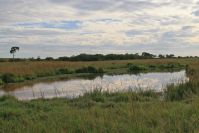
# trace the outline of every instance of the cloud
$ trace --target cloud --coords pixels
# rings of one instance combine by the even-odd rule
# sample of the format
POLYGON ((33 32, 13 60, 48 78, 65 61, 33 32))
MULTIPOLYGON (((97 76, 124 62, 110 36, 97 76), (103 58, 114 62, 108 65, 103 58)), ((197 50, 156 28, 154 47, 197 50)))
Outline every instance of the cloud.
POLYGON ((65 29, 70 30, 77 29, 81 27, 81 22, 79 21, 61 21, 59 22, 34 22, 36 23, 32 22, 28 22, 18 23, 13 26, 16 26, 30 28, 50 28, 61 29, 65 29))
POLYGON ((110 4, 115 4, 110 0, 74 0, 76 1, 72 0, 49 0, 52 2, 58 4, 63 4, 61 5, 65 4, 66 6, 70 6, 77 9, 81 10, 94 11, 102 10, 106 9, 112 5, 110 4))
POLYGON ((199 32, 198 4, 198 0, 169 0, 165 1, 161 0, 81 0, 36 0, 32 1, 22 0, 0 0, 0 57, 6 57, 10 56, 8 52, 10 47, 14 44, 10 42, 14 42, 21 47, 20 56, 23 57, 40 55, 41 56, 47 56, 49 55, 58 56, 66 54, 68 55, 72 55, 80 53, 114 53, 137 52, 147 51, 157 53, 159 51, 162 53, 174 53, 181 55, 185 55, 183 48, 187 49, 186 55, 199 54, 196 52, 198 50, 199 40, 198 36, 199 32), (30 52, 33 50, 38 52, 30 52))
POLYGON ((171 3, 153 1, 151 0, 150 1, 146 0, 141 0, 143 1, 137 0, 125 0, 121 1, 117 0, 82 0, 62 0, 49 0, 54 3, 63 5, 64 4, 73 8, 75 8, 79 10, 95 11, 104 10, 115 10, 117 11, 119 9, 128 11, 133 10, 142 10, 144 8, 154 8, 158 6, 164 6, 171 3))
POLYGON ((199 10, 198 10, 194 12, 194 15, 199 16, 199 10))

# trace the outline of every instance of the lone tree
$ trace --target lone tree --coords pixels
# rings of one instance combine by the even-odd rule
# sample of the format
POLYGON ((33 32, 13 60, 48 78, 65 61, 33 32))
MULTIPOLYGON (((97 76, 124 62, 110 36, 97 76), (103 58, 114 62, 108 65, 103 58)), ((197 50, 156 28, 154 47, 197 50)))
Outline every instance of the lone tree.
POLYGON ((18 50, 19 52, 19 47, 14 46, 14 47, 11 48, 10 53, 11 54, 13 54, 13 60, 15 58, 15 54, 18 50))

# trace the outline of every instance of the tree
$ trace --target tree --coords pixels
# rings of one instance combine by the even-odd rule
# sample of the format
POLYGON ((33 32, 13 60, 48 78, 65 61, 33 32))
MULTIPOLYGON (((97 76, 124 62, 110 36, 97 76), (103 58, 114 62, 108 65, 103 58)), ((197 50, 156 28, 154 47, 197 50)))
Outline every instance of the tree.
POLYGON ((143 52, 142 55, 144 58, 155 58, 156 56, 152 54, 145 52, 143 52))
POLYGON ((39 61, 41 60, 40 56, 38 56, 36 60, 39 61))
POLYGON ((11 48, 10 53, 11 54, 13 55, 13 60, 15 58, 15 54, 18 50, 19 52, 19 47, 14 46, 14 47, 11 48))
POLYGON ((166 58, 174 58, 176 56, 173 54, 169 54, 171 55, 166 55, 166 58))
POLYGON ((161 54, 157 57, 161 58, 165 58, 165 56, 161 54))
POLYGON ((46 57, 46 59, 44 60, 51 61, 55 59, 52 57, 46 57))

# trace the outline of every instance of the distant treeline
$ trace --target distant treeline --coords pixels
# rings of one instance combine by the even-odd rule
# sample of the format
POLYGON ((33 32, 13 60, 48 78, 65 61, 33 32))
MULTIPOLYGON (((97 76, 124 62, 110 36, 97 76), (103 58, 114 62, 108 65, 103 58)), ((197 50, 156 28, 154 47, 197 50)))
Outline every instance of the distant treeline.
MULTIPOLYGON (((161 55, 163 54, 157 55, 152 54, 150 53, 144 52, 141 54, 137 54, 139 53, 133 54, 127 54, 129 53, 123 54, 109 54, 105 55, 101 54, 97 54, 93 55, 89 54, 81 54, 76 56, 66 57, 68 56, 62 57, 58 57, 60 58, 55 59, 52 57, 48 57, 44 60, 51 60, 68 61, 97 61, 114 60, 123 60, 140 59, 147 59, 164 58, 195 58, 191 56, 189 57, 183 57, 179 56, 177 57, 173 54, 161 55)), ((39 58, 38 59, 39 61, 39 58)))
MULTIPOLYGON (((133 54, 109 54, 105 55, 101 54, 97 54, 93 55, 89 54, 82 54, 75 56, 67 57, 67 56, 56 58, 56 59, 52 57, 46 57, 45 59, 41 59, 39 56, 36 58, 23 59, 19 58, 14 59, 14 60, 15 61, 23 61, 27 60, 34 61, 39 61, 43 60, 52 61, 52 60, 57 61, 97 61, 114 60, 123 60, 140 59, 149 59, 166 58, 197 58, 197 56, 191 56, 183 57, 179 56, 177 57, 173 54, 161 55, 163 54, 157 55, 152 54, 150 53, 144 52, 141 54, 137 54, 139 53, 133 54)), ((13 60, 13 59, 0 59, 0 62, 9 61, 13 61, 13 60)))
MULTIPOLYGON (((106 55, 98 54, 93 55, 85 54, 81 54, 76 56, 66 57, 59 57, 58 60, 65 61, 97 61, 112 60, 122 60, 137 59, 151 59, 157 57, 154 55, 149 53, 143 52, 140 56, 138 53, 134 54, 110 54, 106 55)), ((51 58, 47 58, 45 59, 49 59, 51 58)))

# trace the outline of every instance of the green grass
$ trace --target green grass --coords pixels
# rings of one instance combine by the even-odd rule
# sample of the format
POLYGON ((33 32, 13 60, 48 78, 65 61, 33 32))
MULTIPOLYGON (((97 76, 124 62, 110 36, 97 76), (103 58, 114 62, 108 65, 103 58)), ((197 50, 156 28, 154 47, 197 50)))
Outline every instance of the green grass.
POLYGON ((49 78, 53 76, 57 76, 57 77, 61 75, 68 77, 71 75, 75 76, 79 74, 80 73, 85 74, 85 75, 89 73, 90 74, 103 74, 104 72, 105 71, 101 68, 97 68, 90 66, 86 67, 85 67, 77 69, 75 71, 67 69, 68 68, 61 68, 57 69, 53 72, 42 72, 36 75, 15 75, 11 73, 4 73, 1 75, 0 76, 0 85, 3 84, 12 83, 16 83, 23 82, 36 79, 41 79, 43 77, 49 78))
POLYGON ((186 68, 186 65, 185 65, 178 63, 174 63, 162 64, 158 64, 148 65, 146 64, 144 65, 128 63, 127 65, 128 69, 129 72, 133 73, 148 72, 152 72, 156 71, 155 72, 159 71, 163 72, 161 71, 174 71, 181 70, 186 68))
POLYGON ((175 101, 183 100, 197 97, 199 96, 199 82, 195 82, 191 81, 190 82, 184 83, 180 83, 179 85, 175 85, 173 84, 168 86, 166 90, 165 91, 166 96, 165 94, 165 96, 166 100, 175 101))
POLYGON ((118 93, 110 94, 106 93, 94 92, 73 100, 62 99, 44 100, 39 100, 28 102, 20 102, 11 97, 4 97, 0 98, 0 132, 11 133, 16 132, 20 133, 24 132, 35 133, 35 132, 40 133, 47 132, 52 133, 61 132, 99 132, 117 132, 156 133, 167 133, 174 132, 178 133, 199 132, 199 99, 192 101, 168 102, 159 100, 156 95, 151 92, 136 94, 131 92, 127 93, 118 93))
POLYGON ((104 72, 105 71, 101 68, 98 69, 92 66, 90 66, 81 68, 75 70, 76 73, 94 73, 99 74, 99 73, 103 74, 104 72))

